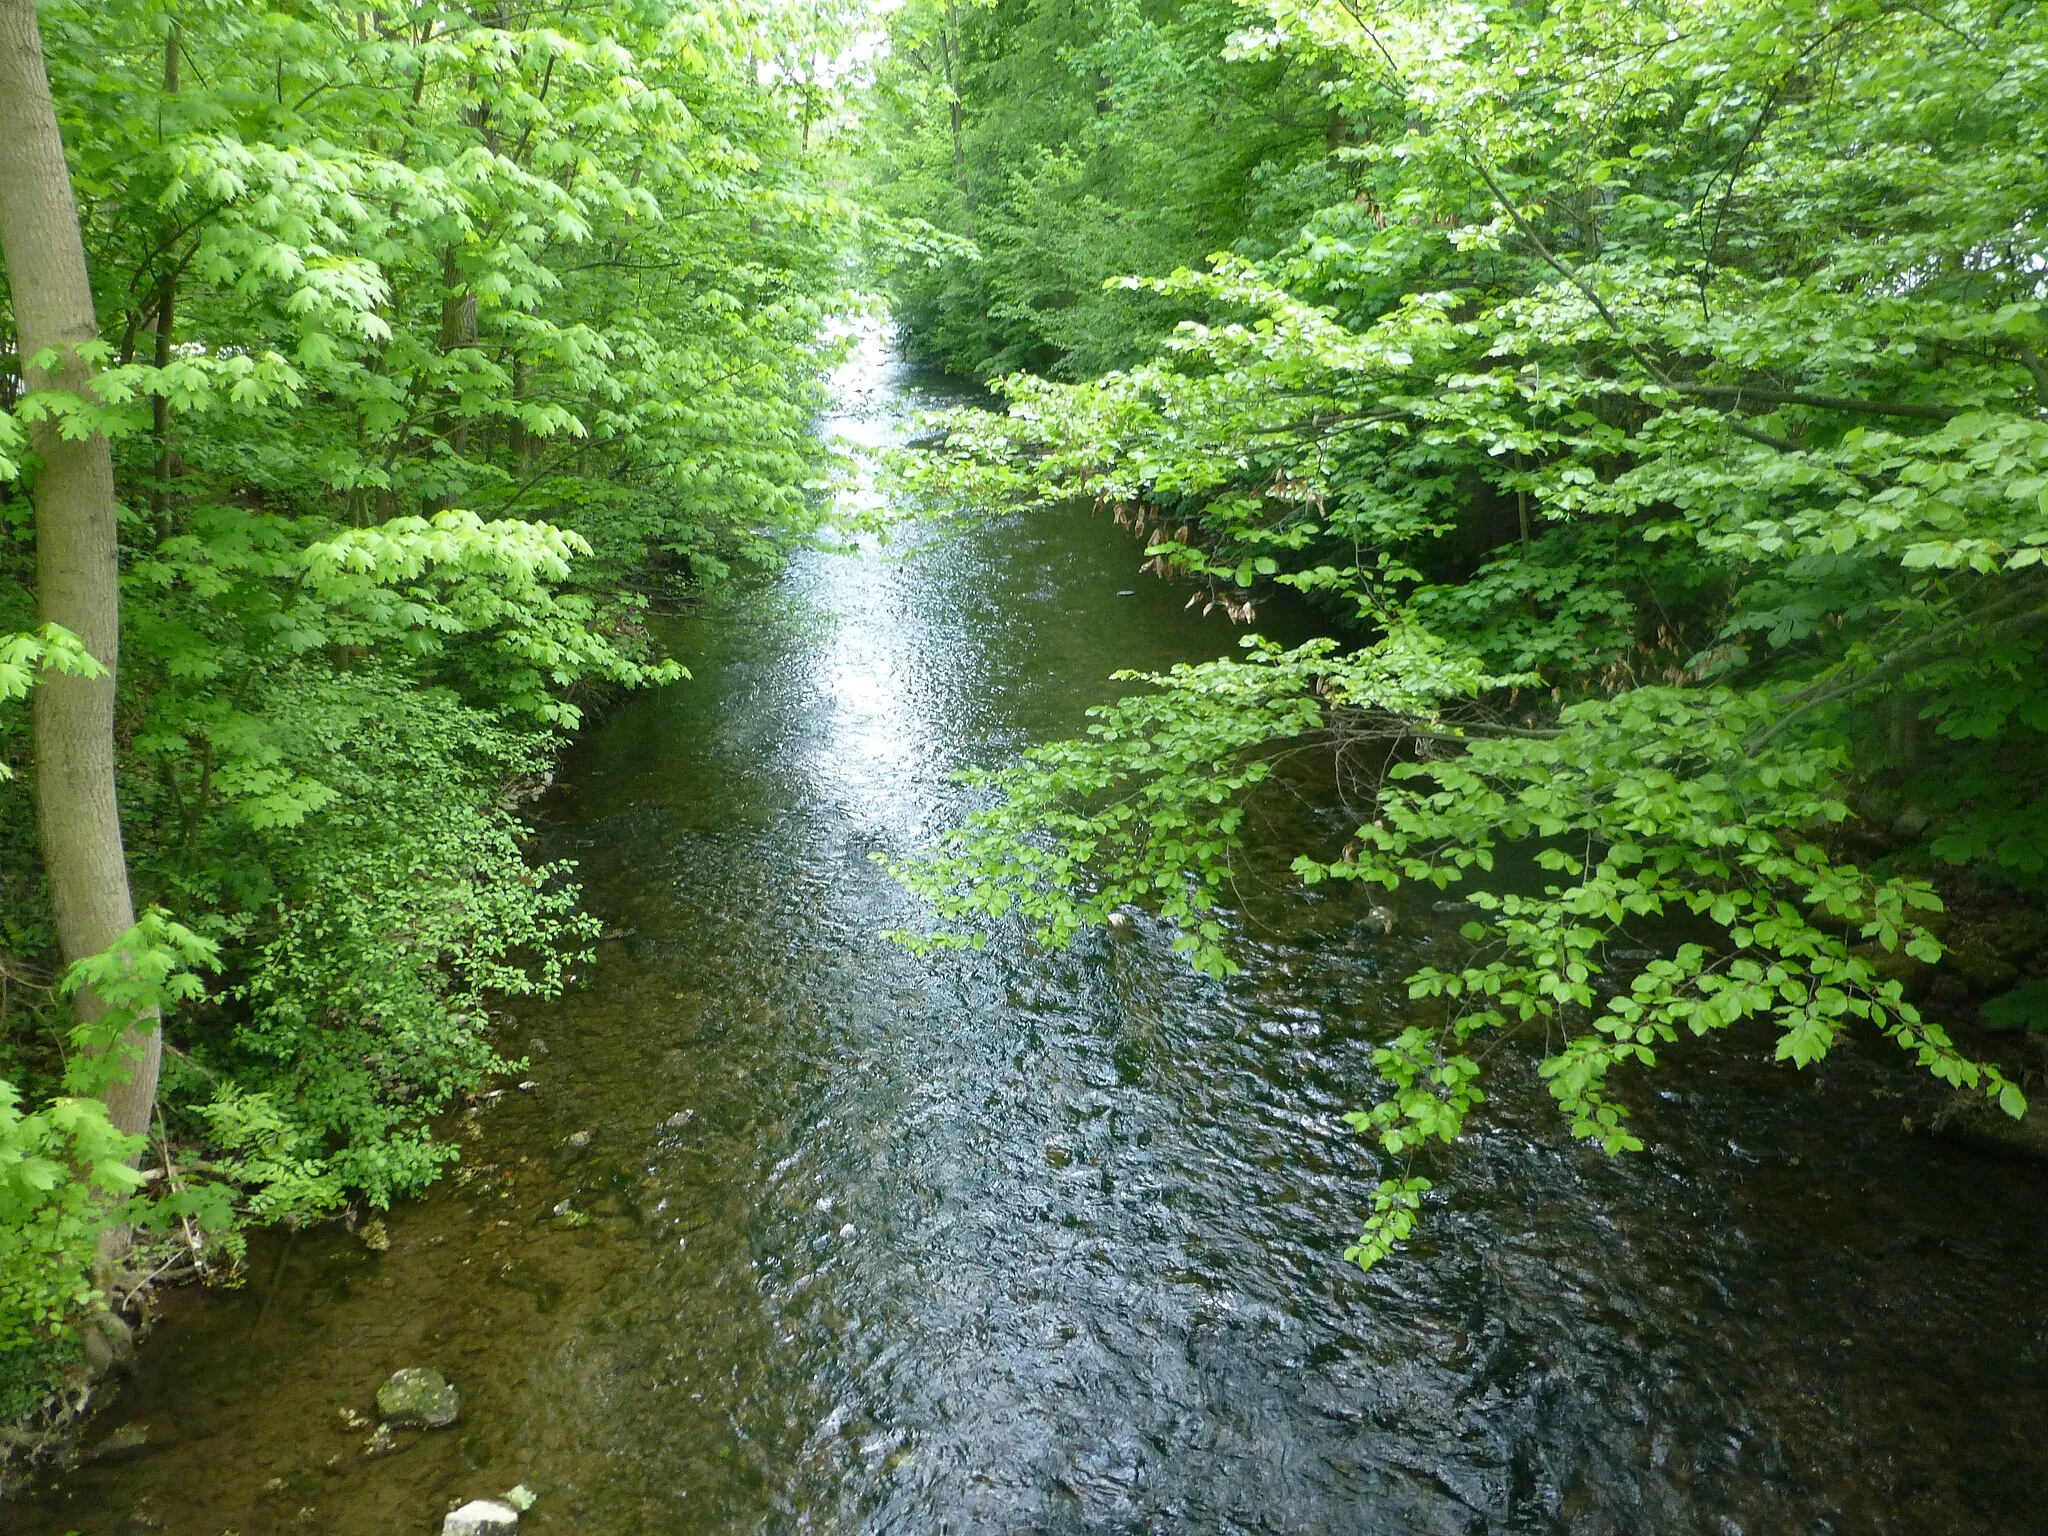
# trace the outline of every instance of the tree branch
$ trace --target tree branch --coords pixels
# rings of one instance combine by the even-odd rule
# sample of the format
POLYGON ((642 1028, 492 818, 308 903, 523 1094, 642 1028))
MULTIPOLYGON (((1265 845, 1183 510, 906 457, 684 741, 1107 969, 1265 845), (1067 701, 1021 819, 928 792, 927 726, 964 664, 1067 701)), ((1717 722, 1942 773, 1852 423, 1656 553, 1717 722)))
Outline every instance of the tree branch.
POLYGON ((2041 585, 2030 583, 2025 588, 1981 609, 1959 616, 1885 657, 1871 671, 1846 681, 1816 684, 1788 701, 1793 707, 1770 726, 1743 741, 1744 752, 1753 755, 1781 735, 1792 723, 1820 708, 1871 687, 1894 681, 1939 652, 1940 648, 1966 630, 2003 618, 2004 622, 1991 626, 1992 638, 2010 638, 2048 621, 2048 607, 2034 607, 2009 618, 2003 617, 2044 595, 2041 585))
POLYGON ((1949 421, 1971 408, 1952 404, 1884 401, 1837 395, 1778 390, 1742 385, 1691 384, 1670 386, 1675 393, 1715 399, 1727 398, 1739 409, 1746 400, 1775 405, 1786 405, 1880 416, 1892 416, 1934 421, 1949 421))

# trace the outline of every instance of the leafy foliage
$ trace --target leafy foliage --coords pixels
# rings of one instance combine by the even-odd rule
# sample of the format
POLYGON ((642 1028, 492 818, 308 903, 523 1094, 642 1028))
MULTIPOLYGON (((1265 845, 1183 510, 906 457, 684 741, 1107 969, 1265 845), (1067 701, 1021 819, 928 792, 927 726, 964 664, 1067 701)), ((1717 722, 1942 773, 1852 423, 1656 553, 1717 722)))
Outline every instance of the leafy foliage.
POLYGON ((63 980, 66 994, 88 985, 106 1006, 97 1022, 72 1027, 59 1095, 29 1112, 22 1109, 23 1095, 14 1084, 0 1080, 0 1379, 9 1385, 50 1359, 49 1339, 62 1336, 78 1311, 98 1298, 91 1269, 100 1233, 116 1218, 149 1222, 159 1213, 136 1195, 146 1182, 132 1165, 141 1143, 112 1126, 98 1093, 128 1065, 113 1044, 138 1020, 204 995, 197 970, 218 965, 214 944, 153 910, 103 954, 78 963, 63 980))
MULTIPOLYGON (((1054 940, 1129 900, 1162 910, 1199 964, 1229 964, 1210 894, 1226 885, 1245 806, 1282 752, 1327 745, 1363 784, 1360 827, 1348 851, 1303 850, 1300 876, 1470 888, 1469 959, 1409 978, 1440 1022, 1404 1028, 1375 1055, 1387 1095, 1355 1120, 1395 1157, 1455 1136, 1481 1098, 1477 1032, 1541 1030, 1545 1073, 1573 1131, 1617 1152, 1636 1145, 1607 1077, 1689 1034, 1769 1019, 1780 1059, 1805 1067, 1857 1023, 1888 1036, 1933 1075, 2023 1113, 2019 1083, 1967 1054, 1907 996, 1907 980, 1942 954, 1935 887, 2038 902, 2048 861, 2041 645, 2048 632, 2048 396, 2040 207, 2048 38, 2036 13, 1967 0, 1910 9, 1803 0, 1683 9, 1274 0, 1239 12, 1222 63, 1284 65, 1320 80, 1338 115, 1325 170, 1346 183, 1282 248, 1112 283, 1182 317, 1152 353, 1080 384, 1015 373, 996 382, 1006 410, 957 413, 914 478, 945 505, 1089 498, 1142 535, 1149 564, 1245 622, 1271 587, 1299 590, 1364 643, 1348 657, 1320 647, 1176 673, 1101 716, 1089 741, 1047 747, 991 782, 1009 798, 904 872, 954 921, 1021 911, 1054 940), (1630 923, 1685 929, 1687 940, 1646 967, 1615 959, 1630 923), (1417 653, 1462 679, 1437 688, 1417 653), (1421 701, 1374 681, 1414 677, 1421 701)), ((1412 1226, 1422 1186, 1407 1172, 1385 1184, 1354 1258, 1381 1259, 1412 1226)))
MULTIPOLYGON (((657 657, 644 625, 652 601, 778 554, 815 527, 820 452, 809 431, 855 214, 820 175, 845 96, 812 65, 844 52, 853 18, 737 0, 578 0, 545 8, 361 0, 57 2, 38 9, 104 336, 79 348, 99 370, 91 394, 22 391, 10 308, 0 307, 0 704, 23 697, 41 670, 90 667, 73 637, 34 623, 33 461, 22 425, 39 420, 112 439, 122 502, 121 810, 138 897, 184 919, 146 918, 136 943, 81 963, 96 990, 151 986, 169 1037, 163 1132, 214 1146, 215 1183, 172 1179, 148 1201, 120 1198, 133 1148, 97 1119, 58 984, 24 781, 0 786, 0 1155, 9 1159, 0 1245, 0 1353, 60 1325, 90 1300, 84 1265, 108 1222, 195 1223, 236 1252, 228 1220, 296 1218, 419 1190, 454 1153, 431 1137, 430 1118, 503 1061, 491 1042, 490 1011, 506 996, 552 993, 593 933, 567 867, 532 865, 513 805, 595 700, 684 675, 657 657)), ((0 710, 0 779, 28 762, 26 710, 0 710)))
POLYGON ((103 1106, 90 1097, 59 1097, 28 1113, 21 1108, 21 1094, 12 1084, 0 1082, 0 1369, 11 1355, 34 1349, 51 1325, 62 1323, 92 1299, 89 1266, 108 1200, 123 1197, 140 1185, 128 1163, 136 1146, 108 1123, 103 1106))
POLYGON ((916 347, 960 372, 999 374, 1020 367, 1076 378, 1137 361, 1173 323, 1172 308, 1139 290, 1104 284, 1119 273, 1168 269, 1225 246, 1267 256, 1287 241, 1300 219, 1342 187, 1322 151, 1340 119, 1315 76, 1290 60, 1226 57, 1225 44, 1245 18, 1232 0, 1189 0, 1145 8, 1123 1, 912 0, 890 14, 892 49, 883 66, 862 171, 878 207, 965 239, 923 242, 891 262, 890 296, 916 347))

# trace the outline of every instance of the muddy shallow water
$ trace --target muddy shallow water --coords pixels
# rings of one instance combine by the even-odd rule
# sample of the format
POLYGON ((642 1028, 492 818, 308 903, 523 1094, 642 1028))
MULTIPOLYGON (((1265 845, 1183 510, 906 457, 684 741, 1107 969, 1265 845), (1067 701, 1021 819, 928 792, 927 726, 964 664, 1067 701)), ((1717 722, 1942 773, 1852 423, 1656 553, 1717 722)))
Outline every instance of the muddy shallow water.
MULTIPOLYGON (((543 853, 575 858, 609 938, 568 997, 518 1012, 506 1049, 533 1052, 527 1078, 458 1119, 461 1172, 390 1218, 382 1254, 335 1227, 256 1243, 242 1291, 173 1296, 136 1379, 95 1427, 149 1426, 141 1455, 90 1462, 0 1516, 20 1533, 429 1533, 451 1502, 528 1484, 531 1532, 1142 1532, 2033 1533, 2048 1529, 2048 1174, 1907 1134, 1919 1089, 1869 1048, 1802 1075, 1760 1064, 1755 1040, 1723 1042, 1631 1095, 1652 1151, 1616 1162, 1569 1143, 1533 1076, 1510 1066, 1483 1135, 1435 1169, 1444 1200, 1408 1253, 1364 1277, 1340 1260, 1379 1168, 1339 1118, 1368 1092, 1368 1052, 1400 1007, 1398 979, 1437 940, 1425 902, 1384 938, 1350 898, 1286 897, 1241 937, 1245 974, 1224 985, 1190 975, 1145 925, 1051 956, 1005 936, 980 954, 918 961, 882 936, 918 916, 869 855, 916 845, 965 805, 948 772, 1076 727, 1114 669, 1220 655, 1235 637, 1136 572, 1136 546, 1102 521, 1062 512, 853 556, 806 554, 775 580, 718 594, 664 635, 696 680, 632 702, 574 747, 538 815, 543 853), (377 1383, 404 1364, 439 1365, 463 1392, 462 1424, 370 1461, 343 1411, 370 1412, 377 1383)), ((909 372, 875 354, 845 375, 840 430, 883 437, 918 394, 909 372)))

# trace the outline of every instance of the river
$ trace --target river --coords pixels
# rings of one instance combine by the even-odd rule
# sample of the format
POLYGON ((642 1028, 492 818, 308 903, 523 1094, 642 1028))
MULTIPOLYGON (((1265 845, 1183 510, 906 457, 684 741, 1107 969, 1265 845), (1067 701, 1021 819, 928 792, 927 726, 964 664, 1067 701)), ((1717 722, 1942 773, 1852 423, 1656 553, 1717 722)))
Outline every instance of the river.
MULTIPOLYGON (((1803 1075, 1765 1065, 1757 1038, 1718 1042, 1631 1095, 1651 1151, 1616 1161, 1572 1143, 1530 1071, 1510 1062, 1483 1130, 1436 1169, 1443 1201, 1409 1249, 1366 1277, 1341 1261, 1379 1170, 1339 1117, 1370 1094, 1369 1050, 1401 1008, 1398 978, 1443 936, 1423 901, 1386 937, 1364 923, 1358 897, 1278 892, 1238 937, 1245 974, 1222 984, 1191 975, 1146 924, 1052 955, 1005 936, 980 953, 919 961, 883 936, 919 916, 870 856, 917 846, 967 804, 948 774, 1077 728, 1115 669, 1221 655, 1235 635, 1147 577, 1128 534, 1077 510, 798 556, 776 577, 716 590, 661 635, 695 680, 631 700, 572 747, 535 817, 541 854, 574 858, 609 937, 567 997, 516 1011, 507 1044, 532 1070, 453 1119, 461 1171, 388 1219, 389 1250, 375 1252, 337 1225, 255 1242, 242 1290, 172 1294, 139 1370, 88 1439, 147 1425, 142 1453, 89 1461, 5 1512, 0 1525, 28 1536, 430 1533, 452 1502, 527 1484, 531 1533, 809 1532, 1782 1533, 2037 1533, 2048 1528, 2048 1175, 1906 1131, 1920 1090, 1865 1045, 1803 1075), (370 1460, 349 1424, 392 1369, 440 1366, 463 1393, 462 1423, 370 1460)), ((882 442, 932 387, 874 345, 842 373, 831 431, 882 442)))

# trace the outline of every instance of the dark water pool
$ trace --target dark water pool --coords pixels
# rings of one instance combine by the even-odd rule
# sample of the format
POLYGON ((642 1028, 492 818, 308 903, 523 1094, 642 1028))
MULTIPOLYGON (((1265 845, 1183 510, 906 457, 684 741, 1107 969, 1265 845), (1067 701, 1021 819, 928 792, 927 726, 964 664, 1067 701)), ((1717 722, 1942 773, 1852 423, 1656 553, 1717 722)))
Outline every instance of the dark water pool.
MULTIPOLYGON (((1635 1094, 1652 1152, 1614 1163, 1567 1141, 1538 1086, 1511 1068, 1487 1131, 1437 1171, 1446 1200, 1408 1254, 1363 1277, 1340 1261, 1378 1167, 1338 1118, 1368 1091, 1367 1053, 1401 1007, 1398 978, 1434 940, 1426 908, 1383 938, 1343 899, 1285 898, 1243 936, 1244 975, 1225 985, 1190 976, 1144 928, 1052 956, 1004 939, 979 955, 919 962, 881 936, 917 917, 869 855, 914 846, 962 809, 948 771, 1075 728, 1113 669, 1221 654, 1234 637, 1137 575, 1130 538, 1085 514, 1051 514, 864 556, 806 555, 775 582, 721 596, 666 636, 697 680, 631 703, 575 748, 539 814, 545 851, 581 861, 590 904, 614 931, 575 993, 514 1020, 510 1050, 534 1049, 531 1078, 461 1118, 463 1169, 428 1198, 393 1214, 382 1254, 335 1228, 257 1244, 243 1291, 173 1296, 140 1373, 95 1431, 147 1424, 143 1455, 89 1463, 0 1517, 20 1533, 429 1533, 452 1502, 525 1483, 539 1494, 531 1532, 700 1532, 1963 1533, 2048 1532, 2048 1177, 1905 1132, 1917 1089, 1875 1052, 1849 1052, 1816 1075, 1767 1068, 1731 1041, 1635 1094), (463 1392, 463 1423, 372 1461, 343 1419, 403 1364, 439 1365, 463 1392)), ((915 397, 910 376, 877 353, 848 373, 841 429, 883 436, 915 397)))

